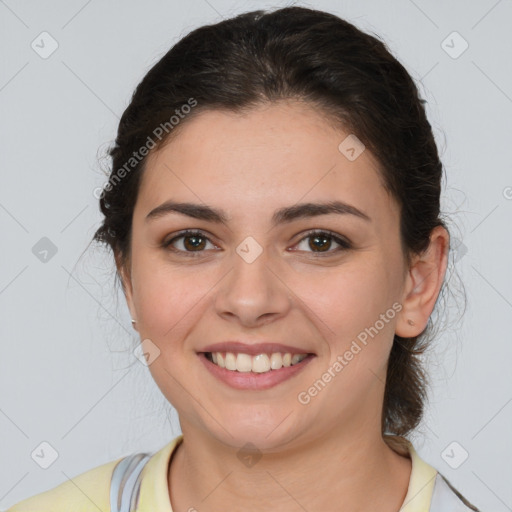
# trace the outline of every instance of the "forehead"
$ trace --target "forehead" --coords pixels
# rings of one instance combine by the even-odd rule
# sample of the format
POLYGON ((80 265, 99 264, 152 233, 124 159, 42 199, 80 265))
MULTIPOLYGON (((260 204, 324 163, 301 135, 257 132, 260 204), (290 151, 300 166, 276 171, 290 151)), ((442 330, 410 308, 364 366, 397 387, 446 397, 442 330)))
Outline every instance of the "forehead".
POLYGON ((389 196, 383 186, 377 162, 371 153, 365 148, 356 159, 347 159, 346 146, 354 140, 349 132, 334 128, 319 111, 309 105, 293 101, 285 101, 255 108, 242 114, 218 110, 205 111, 184 123, 179 134, 169 143, 148 157, 139 193, 137 208, 143 214, 168 199, 202 201, 235 210, 242 215, 244 207, 254 215, 254 208, 274 209, 301 201, 333 200, 340 199, 353 204, 373 217, 383 208, 392 209, 389 196))

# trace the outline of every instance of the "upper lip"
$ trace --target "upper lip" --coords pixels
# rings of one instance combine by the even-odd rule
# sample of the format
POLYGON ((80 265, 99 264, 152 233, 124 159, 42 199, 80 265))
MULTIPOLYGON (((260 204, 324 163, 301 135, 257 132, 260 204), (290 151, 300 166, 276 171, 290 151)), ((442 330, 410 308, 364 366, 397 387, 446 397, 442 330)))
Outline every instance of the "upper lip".
POLYGON ((312 353, 306 349, 303 349, 284 344, 271 342, 250 343, 245 343, 237 341, 227 341, 213 344, 206 346, 197 352, 222 352, 243 353, 251 355, 278 353, 305 354, 312 353))

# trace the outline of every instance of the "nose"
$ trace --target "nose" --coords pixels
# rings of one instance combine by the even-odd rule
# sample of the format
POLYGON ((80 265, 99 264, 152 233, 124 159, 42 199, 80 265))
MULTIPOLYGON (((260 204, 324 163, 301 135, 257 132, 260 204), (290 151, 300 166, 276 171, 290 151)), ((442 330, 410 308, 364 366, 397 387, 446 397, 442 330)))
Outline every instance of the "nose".
POLYGON ((264 250, 256 259, 245 258, 236 252, 233 257, 233 268, 219 284, 214 301, 217 314, 230 321, 249 327, 254 327, 275 321, 285 316, 291 308, 292 296, 291 290, 287 287, 285 277, 278 264, 272 261, 268 251, 264 250))

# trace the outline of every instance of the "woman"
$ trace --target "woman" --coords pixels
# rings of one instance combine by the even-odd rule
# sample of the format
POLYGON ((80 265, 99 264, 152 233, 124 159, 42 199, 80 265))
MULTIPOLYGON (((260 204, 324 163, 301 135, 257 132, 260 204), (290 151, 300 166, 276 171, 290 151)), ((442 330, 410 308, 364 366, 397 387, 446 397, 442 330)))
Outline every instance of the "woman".
POLYGON ((19 503, 11 511, 112 510, 174 511, 353 510, 406 511, 477 510, 432 467, 422 460, 406 437, 421 421, 425 396, 425 377, 418 358, 426 346, 426 327, 443 285, 449 249, 449 234, 440 216, 440 185, 442 169, 432 131, 413 80, 382 42, 333 15, 297 6, 266 13, 257 11, 193 31, 176 44, 143 78, 121 120, 112 156, 112 172, 99 202, 105 218, 94 239, 111 247, 134 326, 141 338, 141 355, 162 392, 178 412, 183 434, 152 455, 138 454, 97 467, 56 488, 19 503))

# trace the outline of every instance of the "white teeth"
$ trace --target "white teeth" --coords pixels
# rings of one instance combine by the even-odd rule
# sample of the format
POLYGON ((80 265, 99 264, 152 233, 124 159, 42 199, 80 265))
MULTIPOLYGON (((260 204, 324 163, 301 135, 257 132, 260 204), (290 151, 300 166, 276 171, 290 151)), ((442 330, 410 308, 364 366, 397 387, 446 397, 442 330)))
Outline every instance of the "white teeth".
POLYGON ((236 362, 236 369, 240 372, 250 372, 252 369, 252 363, 251 356, 247 354, 243 354, 241 353, 237 355, 236 362))
POLYGON ((270 358, 270 368, 274 370, 281 368, 283 365, 283 359, 279 353, 273 353, 270 358))
POLYGON ((301 355, 297 354, 294 354, 291 359, 291 365, 293 365, 301 361, 301 355))
POLYGON ((277 370, 283 367, 288 367, 297 364, 307 357, 307 354, 298 354, 284 353, 260 354, 253 356, 243 353, 236 354, 229 352, 226 353, 216 352, 211 353, 211 361, 220 367, 233 371, 244 372, 265 373, 273 370, 277 370))
POLYGON ((225 368, 229 370, 236 370, 236 359, 235 354, 227 352, 225 358, 225 368))
MULTIPOLYGON (((252 360, 252 365, 251 369, 253 372, 260 373, 268 372, 271 368, 269 355, 265 354, 261 354, 253 357, 252 360)), ((239 356, 240 358, 240 353, 239 356)))

